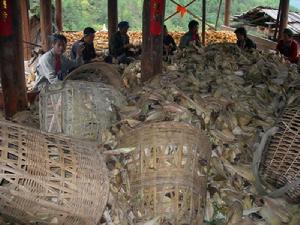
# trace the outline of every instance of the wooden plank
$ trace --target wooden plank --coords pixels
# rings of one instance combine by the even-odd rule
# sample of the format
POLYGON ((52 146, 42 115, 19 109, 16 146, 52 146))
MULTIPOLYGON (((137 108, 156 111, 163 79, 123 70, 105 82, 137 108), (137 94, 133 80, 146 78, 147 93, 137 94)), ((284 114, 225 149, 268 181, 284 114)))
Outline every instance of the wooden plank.
POLYGON ((51 14, 51 0, 40 0, 40 18, 41 30, 42 48, 44 52, 48 51, 50 48, 50 40, 49 38, 52 33, 52 29, 51 14))
POLYGON ((114 33, 116 33, 118 29, 118 0, 108 0, 108 37, 109 41, 111 37, 114 33))
POLYGON ((24 59, 26 60, 30 60, 31 56, 31 46, 27 44, 26 43, 26 42, 30 42, 30 37, 29 20, 29 12, 28 14, 29 6, 29 1, 27 0, 23 0, 21 1, 20 1, 22 24, 23 38, 24 44, 23 42, 24 55, 24 59))
POLYGON ((62 16, 62 0, 55 0, 55 18, 56 24, 58 31, 58 32, 62 32, 63 31, 62 16))
MULTIPOLYGON (((277 43, 267 39, 255 36, 255 35, 248 34, 247 36, 251 39, 256 43, 258 49, 265 50, 275 50, 276 48, 277 43)), ((233 28, 225 26, 221 26, 221 30, 230 31, 234 32, 235 30, 235 28, 233 28)))
MULTIPOLYGON (((142 81, 145 81, 158 74, 162 72, 163 64, 162 66, 163 52, 163 32, 161 32, 160 35, 152 35, 150 31, 150 23, 151 17, 150 12, 151 0, 144 0, 143 11, 143 32, 142 36, 143 40, 142 47, 142 60, 141 64, 142 74, 142 81)), ((155 17, 160 21, 161 30, 163 31, 163 25, 165 9, 165 0, 161 0, 162 4, 161 6, 163 11, 163 16, 155 17)))
POLYGON ((11 118, 14 114, 27 108, 27 101, 25 79, 24 67, 23 44, 22 30, 21 9, 20 0, 3 0, 11 7, 12 25, 12 35, 5 37, 0 37, 0 47, 1 51, 0 58, 0 72, 4 105, 4 110, 6 118, 11 118))

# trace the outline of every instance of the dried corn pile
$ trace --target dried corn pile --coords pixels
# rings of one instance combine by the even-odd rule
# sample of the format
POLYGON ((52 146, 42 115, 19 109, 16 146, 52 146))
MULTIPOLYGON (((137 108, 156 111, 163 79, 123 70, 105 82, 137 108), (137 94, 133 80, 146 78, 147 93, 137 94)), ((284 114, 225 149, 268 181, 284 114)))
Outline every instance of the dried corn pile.
MULTIPOLYGON (((285 64, 275 55, 257 52, 251 53, 242 52, 233 44, 219 44, 209 46, 197 52, 193 50, 186 50, 177 54, 173 60, 172 64, 165 64, 165 73, 154 78, 143 86, 138 81, 140 74, 138 61, 131 65, 125 70, 124 78, 130 89, 128 96, 129 106, 120 109, 120 122, 104 134, 105 146, 114 150, 118 142, 118 138, 136 126, 149 121, 183 121, 205 130, 210 137, 213 148, 209 177, 205 220, 206 224, 231 225, 279 225, 283 224, 294 225, 300 224, 300 210, 299 205, 291 205, 283 200, 259 196, 253 184, 254 180, 250 165, 252 161, 253 146, 256 141, 256 135, 259 130, 265 130, 273 126, 280 110, 287 103, 296 102, 300 92, 296 85, 300 78, 296 67, 285 64)), ((135 150, 130 148, 108 151, 108 165, 112 174, 111 187, 112 198, 111 199, 112 209, 106 211, 106 218, 114 224, 134 224, 135 217, 128 202, 130 197, 125 194, 129 184, 126 170, 127 160, 126 153, 135 150)), ((164 218, 154 218, 147 224, 171 224, 164 218)))
POLYGON ((236 38, 236 34, 235 36, 234 32, 228 31, 207 31, 206 34, 206 45, 217 43, 235 43, 237 39, 236 38))
MULTIPOLYGON (((231 43, 236 42, 236 38, 234 33, 233 32, 225 31, 207 31, 206 34, 207 35, 206 44, 210 44, 217 43, 227 42, 231 43)), ((108 33, 106 32, 99 32, 99 30, 96 34, 94 44, 97 51, 100 51, 108 48, 108 33)), ((66 32, 63 34, 67 37, 68 41, 68 49, 70 49, 72 45, 75 41, 80 40, 82 37, 82 32, 66 32)), ((134 32, 132 31, 128 33, 130 37, 130 41, 135 45, 140 45, 142 41, 142 33, 140 32, 134 32)), ((179 44, 180 39, 184 33, 182 32, 170 32, 176 43, 179 44)))
MULTIPOLYGON (((108 34, 107 32, 103 32, 97 31, 95 35, 94 45, 96 50, 98 51, 109 48, 108 47, 108 34)), ((67 37, 68 43, 68 49, 70 49, 72 45, 75 41, 79 40, 83 37, 82 32, 64 32, 66 33, 62 33, 67 37)), ((140 44, 142 39, 141 32, 129 32, 129 34, 131 42, 132 43, 137 45, 140 44)))

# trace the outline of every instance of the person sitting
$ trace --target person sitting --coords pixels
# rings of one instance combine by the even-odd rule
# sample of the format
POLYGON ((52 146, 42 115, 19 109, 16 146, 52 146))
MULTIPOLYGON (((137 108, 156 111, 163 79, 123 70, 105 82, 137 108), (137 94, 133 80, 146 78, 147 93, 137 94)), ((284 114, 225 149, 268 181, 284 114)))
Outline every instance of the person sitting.
POLYGON ((199 23, 197 21, 193 20, 191 21, 190 21, 188 25, 189 31, 182 36, 180 42, 179 47, 181 48, 185 48, 189 46, 195 45, 196 46, 201 47, 201 43, 200 38, 198 32, 199 27, 199 23))
POLYGON ((84 49, 82 53, 82 57, 84 61, 84 63, 88 63, 94 59, 96 58, 96 52, 95 50, 93 41, 94 41, 96 31, 92 28, 90 27, 88 27, 84 29, 83 34, 84 35, 82 39, 75 42, 72 46, 71 53, 71 57, 72 59, 76 59, 77 55, 77 49, 80 48, 83 44, 84 48, 84 49))
POLYGON ((52 37, 53 40, 52 49, 50 50, 40 57, 39 61, 36 68, 37 74, 35 83, 34 90, 38 90, 42 89, 46 85, 55 83, 60 80, 63 80, 70 70, 74 68, 83 64, 82 53, 84 46, 77 47, 76 60, 71 60, 67 58, 67 57, 63 55, 66 49, 67 40, 66 37, 60 34, 54 34, 52 37))
POLYGON ((134 47, 133 45, 129 43, 129 37, 127 33, 129 28, 129 24, 127 21, 123 21, 118 24, 118 31, 114 34, 112 36, 109 41, 109 54, 113 57, 117 59, 119 63, 123 63, 128 64, 133 60, 129 58, 134 56, 134 54, 130 49, 134 47))
POLYGON ((297 42, 293 39, 293 32, 289 29, 284 29, 283 34, 283 39, 279 41, 276 48, 277 52, 279 52, 288 60, 292 63, 297 63, 299 59, 298 52, 298 46, 297 42))
POLYGON ((176 49, 177 47, 175 42, 172 36, 168 33, 167 27, 168 26, 164 25, 164 29, 163 46, 163 51, 164 55, 169 55, 173 54, 173 53, 176 49))
POLYGON ((235 32, 237 39, 237 46, 242 49, 248 50, 252 49, 256 49, 256 45, 251 39, 247 37, 247 32, 245 28, 244 27, 240 27, 235 30, 235 32))

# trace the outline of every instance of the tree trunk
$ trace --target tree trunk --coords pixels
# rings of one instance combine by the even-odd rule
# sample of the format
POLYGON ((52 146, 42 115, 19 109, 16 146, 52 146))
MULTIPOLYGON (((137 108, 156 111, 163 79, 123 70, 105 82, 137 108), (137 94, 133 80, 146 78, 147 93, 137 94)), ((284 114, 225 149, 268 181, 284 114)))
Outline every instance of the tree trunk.
MULTIPOLYGON (((4 24, 1 24, 0 29, 0 47, 1 51, 0 58, 0 72, 4 105, 4 110, 6 118, 11 118, 14 114, 27 108, 27 101, 25 79, 24 66, 23 45, 22 28, 21 13, 21 9, 20 0, 3 0, 2 3, 6 3, 7 10, 6 12, 7 18, 4 19, 4 24), (3 36, 3 32, 1 32, 1 27, 8 31, 3 36)), ((3 10, 0 5, 0 11, 3 10)))
POLYGON ((162 73, 163 47, 163 25, 165 10, 165 0, 144 0, 143 11, 143 32, 142 36, 143 40, 142 47, 142 60, 141 64, 142 70, 142 81, 145 81, 157 74, 162 73), (154 16, 152 12, 155 10, 150 6, 154 7, 155 2, 159 3, 161 14, 156 17, 156 24, 153 20, 154 16), (159 25, 161 29, 160 34, 155 31, 159 25))

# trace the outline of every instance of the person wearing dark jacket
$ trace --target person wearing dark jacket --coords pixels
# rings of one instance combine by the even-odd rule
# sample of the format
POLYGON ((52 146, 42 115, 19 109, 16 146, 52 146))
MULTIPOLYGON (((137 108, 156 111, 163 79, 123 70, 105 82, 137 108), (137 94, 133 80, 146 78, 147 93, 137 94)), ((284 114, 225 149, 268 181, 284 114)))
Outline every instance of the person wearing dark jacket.
POLYGON ((77 50, 80 46, 84 46, 84 51, 83 49, 82 57, 84 61, 84 63, 88 63, 94 59, 96 58, 96 52, 95 50, 93 41, 94 41, 96 31, 92 28, 90 27, 88 27, 84 29, 83 33, 84 37, 80 40, 76 41, 72 46, 71 53, 71 57, 72 59, 76 59, 77 55, 77 50))
POLYGON ((164 55, 169 54, 167 55, 173 54, 174 51, 176 51, 177 47, 175 42, 173 38, 168 32, 166 25, 164 25, 164 29, 163 46, 163 51, 164 55))
POLYGON ((245 28, 244 27, 240 27, 235 30, 235 32, 237 39, 237 46, 242 49, 248 50, 252 49, 256 49, 256 45, 251 39, 247 37, 247 32, 245 28))
POLYGON ((112 57, 116 58, 119 62, 120 63, 125 63, 127 64, 131 62, 131 60, 132 59, 128 58, 133 56, 133 53, 129 50, 134 47, 129 41, 129 37, 127 33, 129 28, 129 24, 127 21, 123 21, 118 24, 118 28, 119 30, 114 34, 112 36, 109 41, 109 52, 112 57))
POLYGON ((299 61, 298 50, 298 46, 297 42, 293 39, 293 32, 289 29, 284 29, 283 34, 283 39, 279 41, 276 48, 277 52, 279 52, 288 60, 292 63, 296 63, 299 61))

